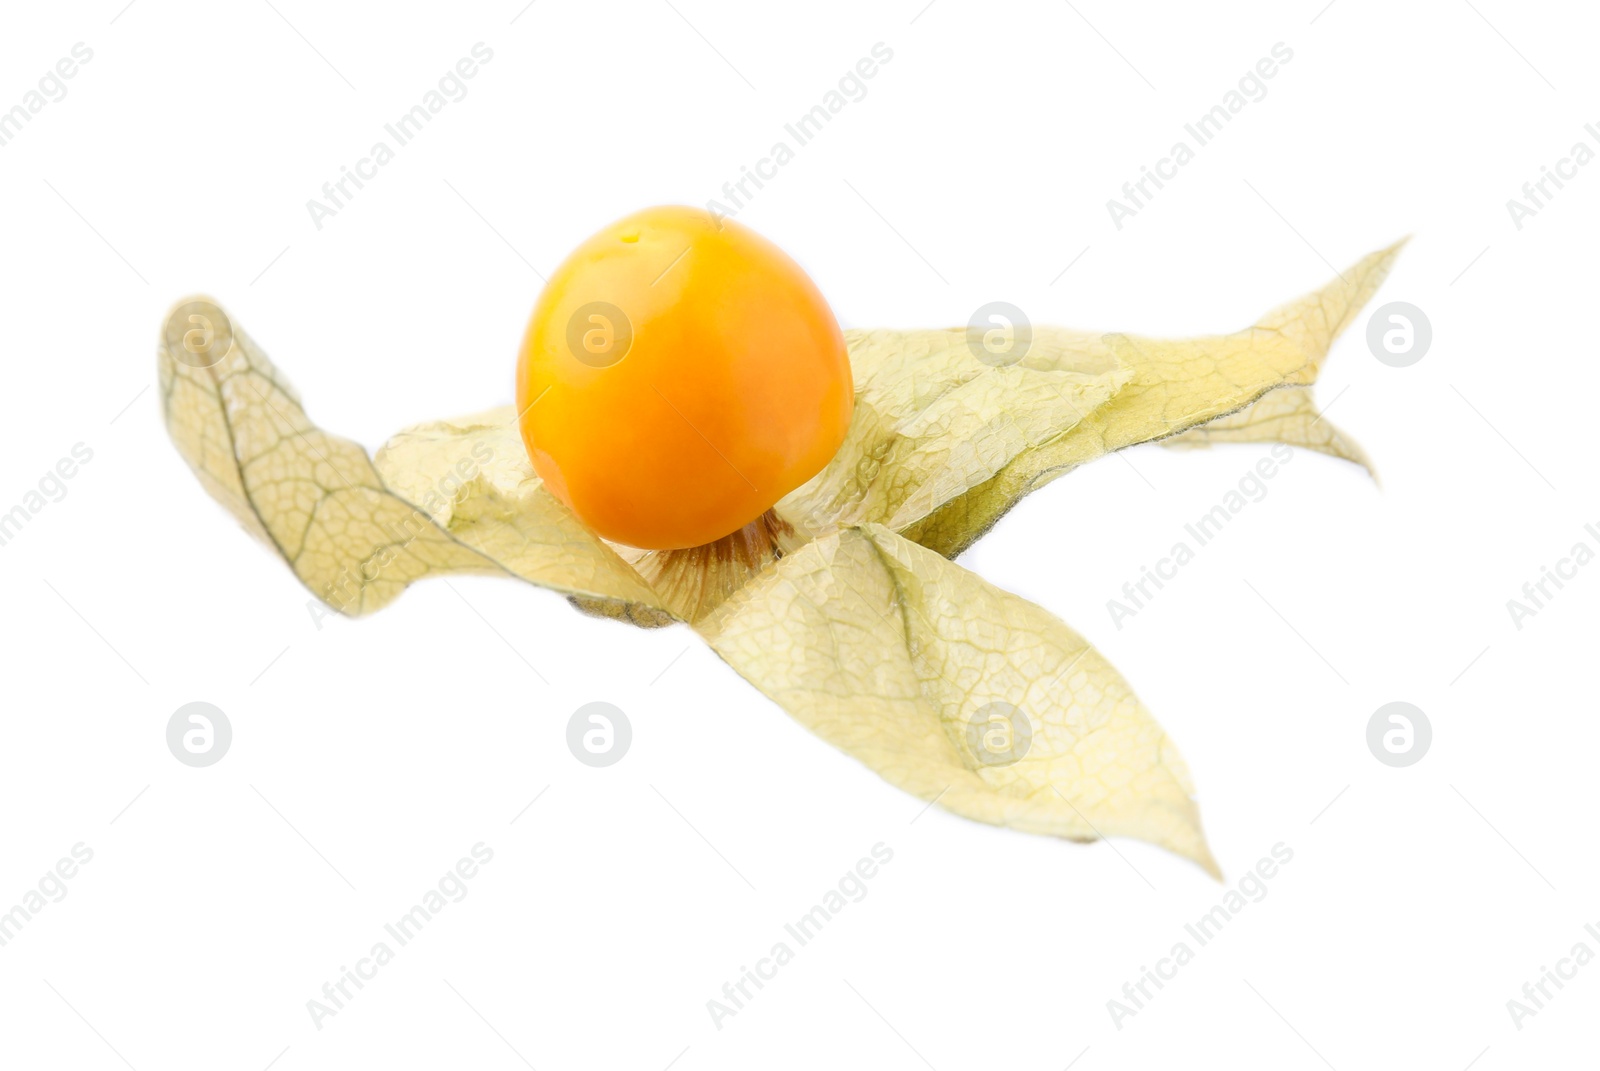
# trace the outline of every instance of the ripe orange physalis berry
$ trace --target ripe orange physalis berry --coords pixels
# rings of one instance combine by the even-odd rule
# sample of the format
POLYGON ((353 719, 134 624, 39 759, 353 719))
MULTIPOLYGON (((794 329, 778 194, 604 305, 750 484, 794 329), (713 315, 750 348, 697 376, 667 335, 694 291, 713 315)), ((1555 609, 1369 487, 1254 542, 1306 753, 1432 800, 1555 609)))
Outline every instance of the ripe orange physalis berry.
POLYGON ((646 209, 609 225, 580 245, 553 273, 534 307, 516 373, 521 435, 543 484, 601 537, 636 547, 662 550, 698 547, 738 532, 827 465, 845 438, 854 405, 851 371, 841 330, 824 297, 803 270, 778 247, 742 225, 697 209, 669 206, 646 209))

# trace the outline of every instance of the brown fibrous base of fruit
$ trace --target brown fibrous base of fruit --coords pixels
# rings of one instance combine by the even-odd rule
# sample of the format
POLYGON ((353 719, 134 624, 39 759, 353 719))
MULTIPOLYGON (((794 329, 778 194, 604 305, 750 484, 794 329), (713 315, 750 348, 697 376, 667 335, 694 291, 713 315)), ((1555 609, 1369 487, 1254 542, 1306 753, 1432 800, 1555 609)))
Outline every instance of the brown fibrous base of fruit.
POLYGON ((738 530, 712 542, 692 548, 647 553, 633 564, 679 616, 691 623, 700 619, 742 587, 748 580, 801 544, 793 527, 770 508, 759 517, 738 530))

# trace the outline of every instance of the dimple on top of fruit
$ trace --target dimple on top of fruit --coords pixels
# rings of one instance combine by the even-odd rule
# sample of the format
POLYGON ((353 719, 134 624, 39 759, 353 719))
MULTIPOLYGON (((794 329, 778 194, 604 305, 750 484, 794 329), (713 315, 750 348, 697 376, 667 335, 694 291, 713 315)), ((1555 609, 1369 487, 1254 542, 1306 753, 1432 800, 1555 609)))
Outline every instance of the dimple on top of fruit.
POLYGON ((852 372, 842 333, 824 297, 803 270, 776 246, 743 225, 689 207, 656 207, 620 219, 585 241, 557 268, 537 301, 522 348, 516 379, 521 433, 538 476, 586 525, 607 539, 646 549, 694 548, 736 532, 823 468, 844 441, 853 408, 852 372))

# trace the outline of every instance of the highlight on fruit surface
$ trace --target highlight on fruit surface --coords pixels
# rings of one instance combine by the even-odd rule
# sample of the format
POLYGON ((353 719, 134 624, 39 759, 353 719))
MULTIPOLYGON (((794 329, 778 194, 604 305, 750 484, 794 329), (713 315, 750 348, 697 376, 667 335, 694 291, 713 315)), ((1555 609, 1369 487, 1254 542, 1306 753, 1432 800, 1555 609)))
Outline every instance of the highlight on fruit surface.
MULTIPOLYGON (((629 348, 609 366, 565 365, 540 384, 570 383, 571 420, 532 429, 550 461, 615 435, 634 445, 622 477, 569 461, 546 476, 524 446, 522 417, 545 406, 539 399, 403 429, 374 454, 312 422, 286 377, 214 301, 193 297, 170 312, 158 348, 162 411, 174 443, 210 495, 280 556, 308 589, 312 620, 376 611, 419 578, 465 573, 512 576, 566 596, 583 610, 646 627, 687 622, 727 664, 803 725, 909 794, 968 819, 1076 841, 1127 835, 1162 846, 1216 875, 1185 760, 1119 672, 1084 637, 1043 608, 989 584, 953 560, 1026 495, 1106 453, 1141 444, 1284 443, 1366 465, 1361 449, 1317 411, 1310 396, 1331 346, 1385 279, 1400 245, 1367 255, 1321 288, 1230 334, 1175 340, 1034 326, 1026 353, 1006 365, 980 359, 965 329, 845 331, 854 407, 829 393, 832 318, 798 268, 748 232, 711 235, 694 219, 667 215, 667 223, 609 228, 591 242, 626 245, 672 234, 692 237, 682 261, 646 265, 580 249, 571 278, 612 279, 629 308, 629 348), (776 348, 802 338, 812 422, 782 425, 816 449, 849 426, 814 476, 809 450, 729 455, 764 492, 751 496, 710 445, 694 441, 651 396, 683 405, 689 383, 733 406, 772 400, 736 370, 771 371, 720 329, 747 322, 762 307, 786 330, 749 329, 776 348), (657 493, 660 518, 629 512, 628 494, 650 495, 638 472, 687 481, 649 456, 663 451, 658 431, 677 460, 727 493, 683 508, 657 493), (589 498, 564 499, 551 485, 578 472, 629 538, 690 549, 637 550, 588 523, 589 498), (713 274, 679 280, 691 316, 656 304, 652 289, 697 257, 713 274), (636 367, 660 371, 590 394, 594 379, 649 353, 636 367), (704 369, 685 340, 702 336, 723 347, 704 369), (724 282, 751 304, 735 308, 710 297, 724 282), (738 287, 734 263, 747 263, 760 286, 738 287), (607 415, 595 401, 603 396, 638 407, 607 415), (766 496, 793 478, 805 480, 773 503, 766 496), (581 411, 601 421, 594 435, 581 425, 581 411)), ((553 285, 529 334, 537 366, 558 352, 544 335, 582 306, 577 290, 553 285)), ((769 430, 716 421, 707 404, 682 411, 717 433, 769 430)), ((579 319, 593 347, 604 349, 606 325, 579 319)), ((352 688, 363 673, 391 671, 378 663, 352 670, 352 688)))
POLYGON ((590 528, 613 542, 655 551, 699 547, 744 529, 832 460, 849 427, 854 395, 842 331, 818 288, 790 257, 750 229, 697 208, 649 208, 616 221, 586 240, 552 273, 534 309, 518 362, 516 395, 521 431, 533 465, 546 487, 590 528))

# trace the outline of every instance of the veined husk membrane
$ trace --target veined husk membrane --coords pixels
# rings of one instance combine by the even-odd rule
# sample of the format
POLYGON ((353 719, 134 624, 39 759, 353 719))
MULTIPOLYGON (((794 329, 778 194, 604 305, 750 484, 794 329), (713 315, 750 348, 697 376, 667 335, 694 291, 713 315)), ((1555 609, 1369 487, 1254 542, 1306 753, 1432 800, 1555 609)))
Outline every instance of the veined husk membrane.
POLYGON ((534 475, 510 407, 407 428, 375 454, 313 425, 286 379, 235 324, 225 353, 199 362, 166 331, 158 353, 163 410, 170 435, 206 490, 284 559, 314 596, 313 612, 358 615, 382 608, 414 580, 457 572, 513 576, 562 593, 587 611, 651 627, 686 621, 733 668, 807 727, 911 794, 971 819, 1081 841, 1124 835, 1159 844, 1219 874, 1204 839, 1188 771, 1176 748, 1117 671, 1078 634, 1046 610, 993 586, 952 561, 1023 497, 1088 460, 1140 443, 1285 442, 1370 466, 1357 445, 1315 412, 1310 389, 1333 342, 1380 285, 1399 250, 1399 244, 1362 259, 1321 290, 1283 306, 1235 334, 1175 341, 1037 327, 1021 359, 998 366, 975 357, 965 329, 847 331, 856 385, 856 411, 845 442, 828 467, 777 504, 762 528, 732 553, 644 552, 613 546, 587 529, 534 475))

